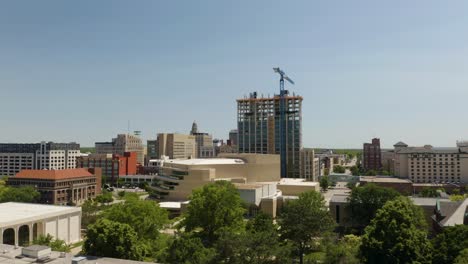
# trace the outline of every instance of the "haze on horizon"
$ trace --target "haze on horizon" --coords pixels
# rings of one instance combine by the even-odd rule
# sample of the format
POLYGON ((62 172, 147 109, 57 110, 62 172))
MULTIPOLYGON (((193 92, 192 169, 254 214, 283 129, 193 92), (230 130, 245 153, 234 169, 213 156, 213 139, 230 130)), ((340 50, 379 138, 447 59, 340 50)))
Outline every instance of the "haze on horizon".
POLYGON ((141 130, 143 140, 156 138, 156 133, 173 132, 188 133, 195 119, 200 131, 211 133, 216 138, 227 139, 229 130, 236 128, 236 99, 255 91, 266 96, 278 93, 278 77, 271 68, 279 66, 296 82, 295 86, 286 85, 290 91, 303 96, 303 147, 360 148, 373 137, 381 138, 382 147, 389 148, 399 140, 411 145, 455 146, 455 140, 468 139, 467 104, 468 100, 468 22, 466 1, 392 1, 387 3, 371 1, 293 1, 148 1, 3 1, 0 5, 0 123, 2 128, 0 142, 76 141, 83 146, 93 146, 95 141, 107 141, 119 133, 126 133, 128 119, 132 130, 141 130))

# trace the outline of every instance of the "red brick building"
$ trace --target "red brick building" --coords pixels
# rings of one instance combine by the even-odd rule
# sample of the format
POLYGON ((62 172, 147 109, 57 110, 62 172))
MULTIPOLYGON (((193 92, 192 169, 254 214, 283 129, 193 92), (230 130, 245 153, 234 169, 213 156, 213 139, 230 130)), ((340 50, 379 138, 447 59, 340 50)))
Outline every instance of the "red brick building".
POLYGON ((115 183, 119 176, 128 175, 133 175, 137 174, 137 152, 125 152, 123 156, 115 154, 91 154, 88 156, 77 157, 76 168, 102 168, 102 173, 104 177, 110 178, 110 183, 115 183))
POLYGON ((41 193, 40 201, 41 203, 62 205, 73 204, 80 204, 90 198, 94 198, 101 193, 101 168, 91 169, 82 169, 48 170, 22 170, 14 176, 8 178, 7 185, 14 187, 27 186, 33 186, 41 193))
POLYGON ((381 156, 380 139, 376 138, 372 138, 372 143, 364 143, 363 148, 363 166, 366 171, 368 170, 372 170, 379 171, 382 167, 381 156))

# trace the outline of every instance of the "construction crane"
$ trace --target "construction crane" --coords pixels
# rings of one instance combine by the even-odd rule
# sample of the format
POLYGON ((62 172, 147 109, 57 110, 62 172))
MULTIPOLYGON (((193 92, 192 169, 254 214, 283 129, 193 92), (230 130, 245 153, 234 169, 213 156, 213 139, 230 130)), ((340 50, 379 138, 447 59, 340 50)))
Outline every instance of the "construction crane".
POLYGON ((287 178, 287 168, 286 145, 286 122, 285 118, 286 112, 286 106, 285 97, 288 91, 284 89, 284 80, 286 80, 290 83, 294 85, 294 81, 289 78, 279 67, 273 68, 274 72, 278 73, 280 76, 280 152, 281 174, 281 178, 287 178))

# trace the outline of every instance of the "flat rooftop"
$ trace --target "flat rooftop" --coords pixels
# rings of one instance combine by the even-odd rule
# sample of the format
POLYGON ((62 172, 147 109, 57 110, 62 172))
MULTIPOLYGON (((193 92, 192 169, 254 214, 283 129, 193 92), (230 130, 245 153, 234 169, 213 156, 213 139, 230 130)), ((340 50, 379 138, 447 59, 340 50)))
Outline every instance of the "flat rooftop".
POLYGON ((0 227, 5 226, 9 226, 14 224, 48 218, 81 211, 80 207, 61 206, 26 203, 6 202, 8 203, 0 203, 0 227))
POLYGON ((305 179, 299 178, 282 178, 278 183, 278 185, 291 185, 312 186, 316 186, 320 183, 317 182, 307 181, 305 179))
POLYGON ((210 159, 186 159, 168 160, 163 162, 165 163, 185 165, 212 165, 233 164, 245 164, 245 162, 241 159, 218 158, 217 158, 214 158, 210 159))
POLYGON ((411 181, 407 179, 403 179, 392 177, 384 177, 366 176, 360 176, 360 179, 358 179, 362 182, 368 182, 387 183, 412 183, 411 181))
MULTIPOLYGON (((66 253, 65 256, 60 256, 60 252, 52 251, 50 255, 50 259, 45 263, 52 264, 56 264, 71 263, 73 259, 83 259, 80 263, 87 264, 97 264, 95 263, 104 264, 143 264, 148 262, 119 259, 103 257, 94 257, 90 256, 76 257, 69 253, 66 253)), ((25 264, 38 263, 35 258, 26 257, 19 259, 14 257, 21 255, 22 248, 20 247, 16 248, 10 245, 0 244, 0 264, 6 263, 25 264)))

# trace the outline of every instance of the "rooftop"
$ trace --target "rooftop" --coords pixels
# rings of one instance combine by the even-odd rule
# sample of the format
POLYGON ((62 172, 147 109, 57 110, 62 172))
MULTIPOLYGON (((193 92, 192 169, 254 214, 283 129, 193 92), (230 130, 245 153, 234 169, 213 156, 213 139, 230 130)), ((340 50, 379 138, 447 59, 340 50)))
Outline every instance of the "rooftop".
POLYGON ((185 159, 169 160, 164 162, 167 163, 185 165, 212 165, 233 164, 245 164, 245 162, 241 159, 218 158, 213 158, 211 159, 185 159))
MULTIPOLYGON (((61 256, 61 252, 52 251, 49 259, 45 263, 51 264, 55 264, 72 263, 72 260, 77 260, 79 259, 83 261, 78 263, 83 264, 97 264, 95 263, 104 264, 138 264, 149 263, 147 262, 136 261, 128 260, 111 258, 103 257, 96 257, 90 256, 76 257, 69 253, 61 256)), ((35 258, 24 257, 22 258, 15 258, 16 256, 20 256, 22 253, 22 248, 20 247, 16 248, 10 245, 0 244, 0 264, 6 263, 25 264, 38 263, 35 258)))
POLYGON ((465 199, 464 201, 460 203, 458 207, 442 221, 443 226, 448 226, 463 225, 464 223, 464 219, 467 211, 468 203, 468 199, 465 199))
POLYGON ((407 179, 403 179, 392 177, 385 177, 367 176, 360 176, 360 178, 359 180, 363 182, 367 182, 386 183, 411 183, 411 181, 407 179))
POLYGON ((306 181, 305 179, 299 178, 282 178, 278 183, 278 185, 294 185, 311 186, 315 186, 319 184, 318 182, 306 181))
POLYGON ((76 169, 53 170, 23 170, 16 174, 13 178, 35 179, 58 180, 73 178, 90 177, 94 176, 87 169, 81 168, 76 169))
POLYGON ((10 202, 6 203, 0 203, 0 227, 5 226, 9 226, 16 223, 20 223, 40 219, 59 216, 64 214, 78 212, 82 211, 80 207, 73 207, 63 206, 49 205, 37 204, 23 203, 10 202))

